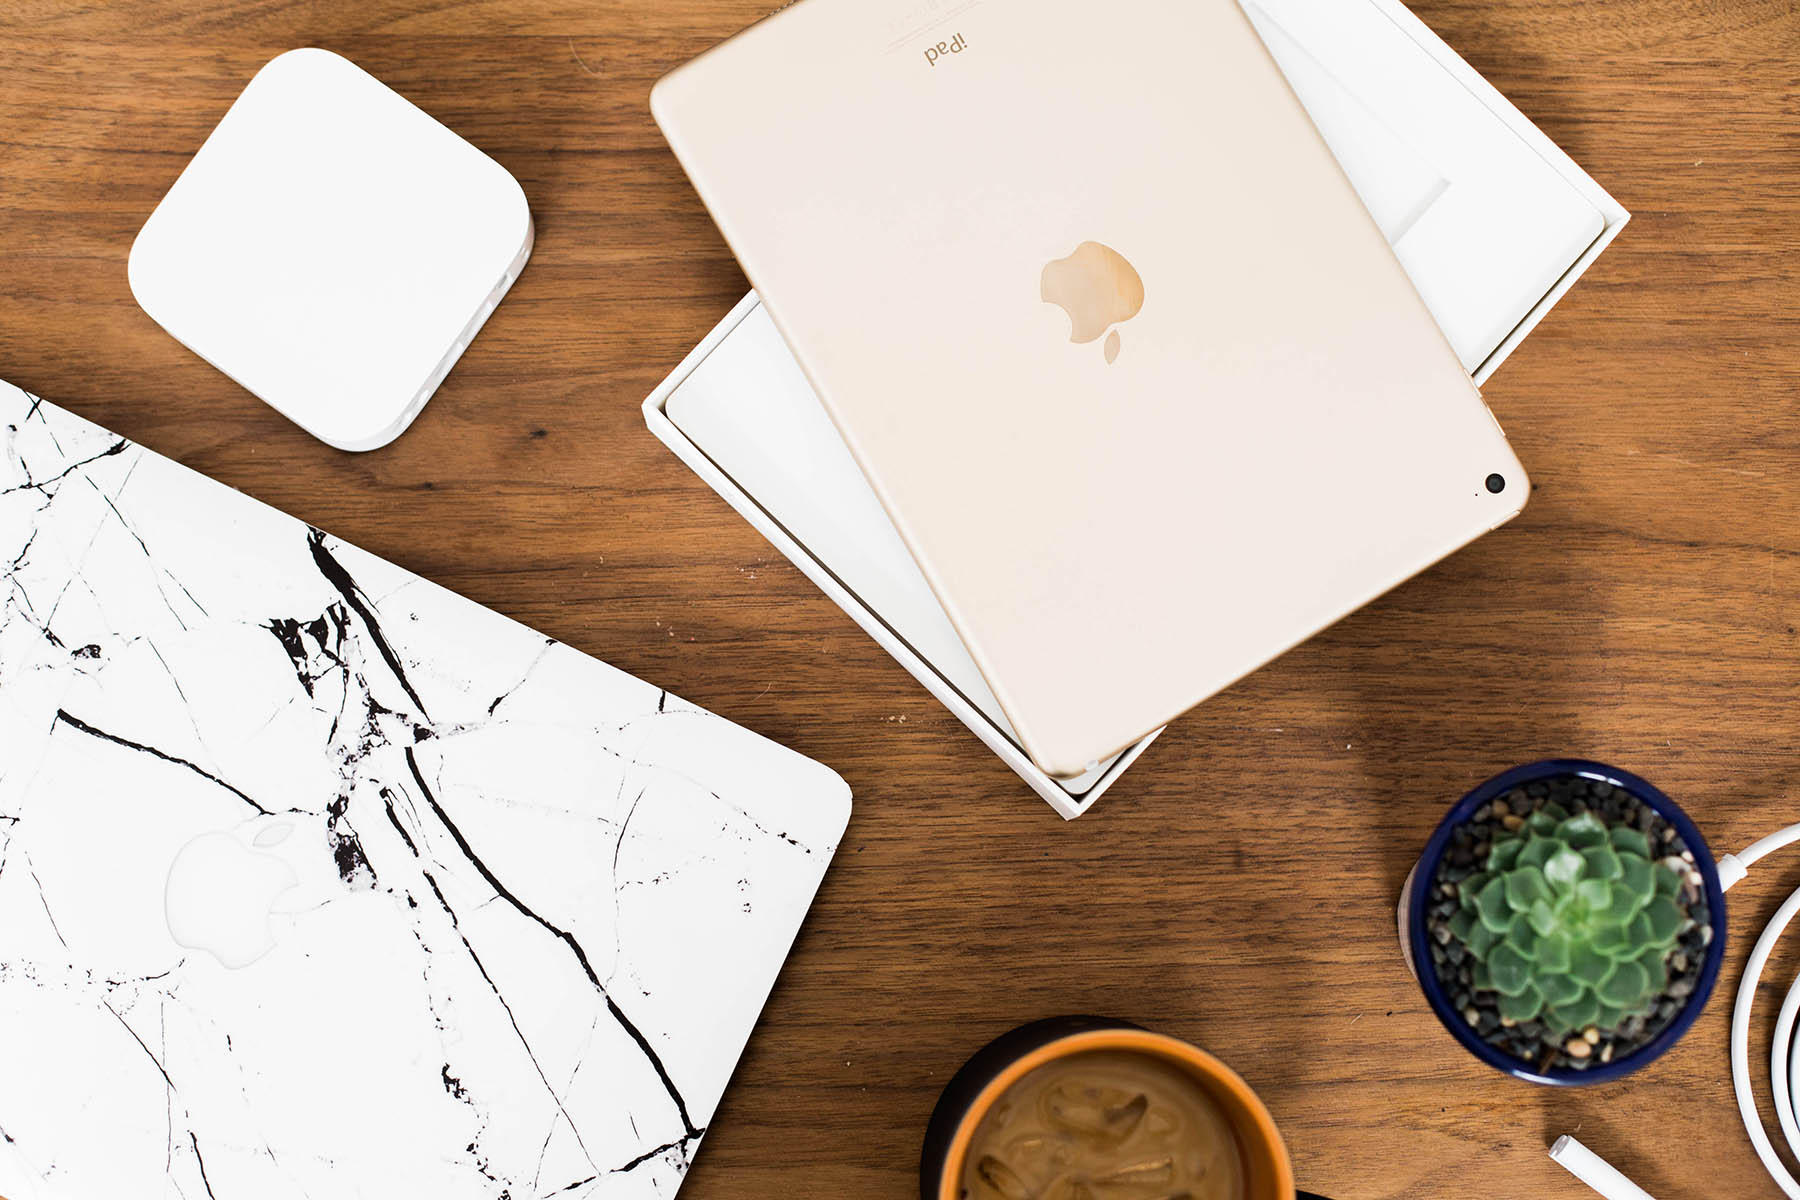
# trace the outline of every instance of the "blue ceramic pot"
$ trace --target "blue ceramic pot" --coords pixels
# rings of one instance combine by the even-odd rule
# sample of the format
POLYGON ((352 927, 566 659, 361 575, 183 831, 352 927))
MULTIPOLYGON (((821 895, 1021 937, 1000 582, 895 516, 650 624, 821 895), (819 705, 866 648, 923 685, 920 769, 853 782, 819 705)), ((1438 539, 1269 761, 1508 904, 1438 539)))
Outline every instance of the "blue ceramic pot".
POLYGON ((1669 1049, 1685 1034, 1710 997, 1722 964, 1726 911, 1716 864, 1699 831, 1677 804, 1648 782, 1628 772, 1601 763, 1576 759, 1552 759, 1513 768, 1496 776, 1472 790, 1452 807, 1429 841, 1409 880, 1401 914, 1408 957, 1432 1010, 1447 1030, 1471 1053, 1492 1067, 1529 1082, 1561 1086, 1593 1084, 1617 1079, 1648 1064, 1669 1049), (1713 935, 1686 1005, 1654 1039, 1625 1056, 1581 1070, 1557 1069, 1542 1071, 1486 1042, 1455 1010, 1431 963, 1427 914, 1433 880, 1456 831, 1484 806, 1514 788, 1569 774, 1613 784, 1654 810, 1672 825, 1695 858, 1711 916, 1713 935))

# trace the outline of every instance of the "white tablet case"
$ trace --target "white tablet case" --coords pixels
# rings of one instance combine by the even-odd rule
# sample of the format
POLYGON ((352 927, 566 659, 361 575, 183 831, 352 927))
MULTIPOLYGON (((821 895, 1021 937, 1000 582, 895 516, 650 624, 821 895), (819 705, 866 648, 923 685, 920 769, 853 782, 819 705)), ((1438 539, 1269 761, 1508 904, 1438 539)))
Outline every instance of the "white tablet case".
POLYGON ((107 1200, 143 1196, 288 1198, 668 1197, 684 1175, 847 822, 849 791, 832 771, 7 385, 0 385, 0 1127, 0 1194, 12 1200, 107 1200), (232 970, 213 956, 245 929, 255 938, 272 901, 268 953, 232 970), (201 894, 174 932, 165 921, 165 892, 201 894))
MULTIPOLYGON (((1623 208, 1395 0, 1264 0, 1246 7, 1477 383, 1485 381, 1628 221, 1623 208)), ((1065 818, 1085 812, 1152 738, 1077 780, 1052 780, 1024 757, 986 685, 753 293, 739 304, 644 404, 651 429, 834 599, 1065 818)))

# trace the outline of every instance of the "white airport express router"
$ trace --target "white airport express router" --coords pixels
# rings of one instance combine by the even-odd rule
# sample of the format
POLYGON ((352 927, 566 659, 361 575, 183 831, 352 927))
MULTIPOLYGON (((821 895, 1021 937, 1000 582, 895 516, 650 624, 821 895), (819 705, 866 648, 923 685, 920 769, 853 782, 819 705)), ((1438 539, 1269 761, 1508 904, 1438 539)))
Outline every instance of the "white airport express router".
POLYGON ((272 59, 248 84, 139 232, 129 259, 129 283, 140 306, 170 334, 311 434, 342 450, 366 451, 388 444, 413 421, 521 271, 531 251, 534 225, 518 182, 495 161, 345 58, 320 49, 299 49, 272 59))

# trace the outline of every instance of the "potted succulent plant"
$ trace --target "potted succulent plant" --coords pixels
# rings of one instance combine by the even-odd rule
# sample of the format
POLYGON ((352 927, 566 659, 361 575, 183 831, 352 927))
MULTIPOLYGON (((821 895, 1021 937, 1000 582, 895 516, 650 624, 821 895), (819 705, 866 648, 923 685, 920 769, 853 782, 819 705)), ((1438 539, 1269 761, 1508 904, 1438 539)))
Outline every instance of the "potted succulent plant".
POLYGON ((1470 792, 1444 819, 1409 880, 1401 914, 1408 955, 1433 1010, 1458 1040, 1486 1062, 1519 1077, 1546 1084, 1597 1082, 1635 1070, 1663 1052, 1683 1034, 1708 999, 1722 959, 1723 897, 1713 860, 1695 827, 1673 802, 1638 776, 1584 760, 1550 760, 1505 772, 1470 792))

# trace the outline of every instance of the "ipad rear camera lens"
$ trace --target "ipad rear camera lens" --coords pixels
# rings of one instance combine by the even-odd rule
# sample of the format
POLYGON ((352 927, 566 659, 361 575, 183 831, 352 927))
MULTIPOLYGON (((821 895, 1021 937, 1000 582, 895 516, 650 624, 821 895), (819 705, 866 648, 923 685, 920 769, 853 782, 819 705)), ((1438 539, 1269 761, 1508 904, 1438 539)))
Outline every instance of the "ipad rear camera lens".
POLYGON ((1488 492, 1498 494, 1505 490, 1506 482, 1505 477, 1495 472, 1486 478, 1485 485, 1488 492))

